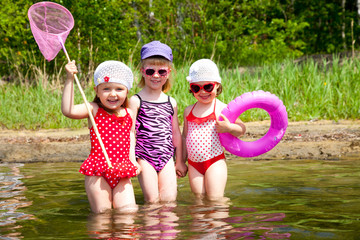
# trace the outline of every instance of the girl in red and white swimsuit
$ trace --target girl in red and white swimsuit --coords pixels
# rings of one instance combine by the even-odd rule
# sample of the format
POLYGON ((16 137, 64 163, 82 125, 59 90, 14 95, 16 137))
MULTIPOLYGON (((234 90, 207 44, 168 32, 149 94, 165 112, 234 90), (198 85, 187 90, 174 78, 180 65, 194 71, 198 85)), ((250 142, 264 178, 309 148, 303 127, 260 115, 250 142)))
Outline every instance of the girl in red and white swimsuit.
MULTIPOLYGON (((135 126, 134 122, 135 118, 134 114, 128 107, 128 102, 127 95, 132 86, 133 80, 133 75, 131 69, 121 62, 115 61, 105 61, 98 66, 94 74, 94 79, 96 96, 93 102, 89 102, 89 109, 94 117, 95 122, 107 154, 113 168, 110 169, 107 163, 98 139, 91 122, 89 121, 90 136, 91 142, 91 151, 89 156, 81 166, 79 172, 85 175, 85 187, 91 209, 94 213, 99 213, 112 208, 120 208, 123 210, 132 211, 137 209, 133 187, 130 178, 139 174, 141 169, 135 158, 135 126)), ((73 87, 74 74, 78 72, 74 61, 66 64, 67 79, 64 86, 62 101, 62 113, 66 116, 72 119, 80 119, 89 118, 89 113, 85 104, 74 104, 74 94, 73 87)))
POLYGON ((190 91, 198 101, 194 104, 189 106, 184 110, 184 122, 183 137, 187 147, 183 147, 186 151, 185 155, 188 161, 188 171, 190 184, 192 192, 199 196, 206 196, 211 200, 217 200, 223 197, 227 179, 227 168, 225 160, 224 150, 220 142, 218 133, 228 132, 237 137, 242 136, 246 130, 244 124, 239 120, 234 123, 230 123, 228 119, 220 113, 227 105, 216 98, 222 91, 221 80, 218 69, 215 63, 208 59, 201 59, 192 64, 187 79, 190 83, 190 91), (218 121, 220 114, 225 121, 218 121))

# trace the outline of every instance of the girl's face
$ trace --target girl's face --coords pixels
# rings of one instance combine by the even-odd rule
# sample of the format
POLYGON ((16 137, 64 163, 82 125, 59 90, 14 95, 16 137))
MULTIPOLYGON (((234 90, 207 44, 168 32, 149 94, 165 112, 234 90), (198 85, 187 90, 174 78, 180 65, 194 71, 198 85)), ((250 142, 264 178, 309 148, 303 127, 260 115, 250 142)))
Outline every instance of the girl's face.
POLYGON ((200 81, 202 82, 198 82, 190 84, 190 88, 193 93, 195 98, 201 103, 207 104, 205 103, 211 103, 216 97, 217 90, 219 86, 219 84, 215 82, 207 81, 200 81))
POLYGON ((102 83, 98 85, 95 89, 96 93, 104 107, 105 107, 111 110, 115 110, 120 109, 124 102, 127 96, 128 90, 125 86, 119 83, 115 83, 109 82, 111 83, 102 83))
POLYGON ((145 86, 146 86, 154 90, 162 89, 162 87, 166 82, 168 79, 171 70, 168 66, 160 65, 147 64, 140 70, 142 71, 142 75, 145 81, 145 86))

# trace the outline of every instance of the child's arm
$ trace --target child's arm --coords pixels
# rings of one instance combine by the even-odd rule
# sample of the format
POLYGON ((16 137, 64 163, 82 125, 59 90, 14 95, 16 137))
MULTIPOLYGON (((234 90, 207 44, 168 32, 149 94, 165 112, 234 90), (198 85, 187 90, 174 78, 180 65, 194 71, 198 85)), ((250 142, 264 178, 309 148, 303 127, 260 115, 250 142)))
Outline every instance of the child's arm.
POLYGON ((173 105, 174 111, 174 113, 172 123, 173 140, 173 144, 176 150, 175 155, 176 161, 175 165, 177 177, 185 177, 187 173, 187 167, 184 161, 183 156, 183 149, 182 151, 183 146, 182 142, 182 138, 179 125, 177 105, 175 100, 171 98, 171 101, 173 105))
POLYGON ((220 122, 217 118, 216 125, 216 129, 218 133, 229 133, 236 137, 240 137, 244 135, 246 131, 246 128, 243 122, 239 119, 236 120, 235 123, 231 123, 221 112, 227 105, 223 103, 220 101, 218 101, 218 105, 216 110, 217 112, 217 116, 220 116, 224 119, 221 121, 220 122))
POLYGON ((187 149, 186 144, 186 139, 187 135, 188 127, 187 119, 186 118, 189 113, 191 108, 189 107, 188 107, 184 110, 183 119, 184 119, 182 137, 183 154, 183 162, 185 163, 187 161, 188 157, 187 149))
POLYGON ((135 146, 136 142, 135 135, 135 116, 132 110, 128 108, 128 111, 131 116, 132 120, 133 118, 132 125, 130 132, 130 152, 129 157, 130 161, 137 167, 136 175, 140 174, 141 170, 141 166, 137 163, 135 153, 135 146))
POLYGON ((219 115, 225 120, 222 121, 217 120, 216 123, 216 129, 218 133, 225 133, 227 132, 231 134, 236 137, 240 137, 244 135, 246 131, 246 128, 242 121, 239 119, 236 120, 235 123, 231 123, 223 114, 219 115))
POLYGON ((134 118, 133 119, 134 123, 136 122, 136 118, 138 111, 138 110, 140 106, 140 100, 137 96, 133 95, 135 96, 130 97, 129 102, 129 107, 133 113, 134 114, 134 118))
MULTIPOLYGON (((81 119, 86 118, 89 116, 88 112, 84 103, 82 104, 74 105, 74 74, 78 73, 75 63, 75 61, 73 61, 66 64, 65 69, 67 73, 67 77, 66 81, 64 85, 62 100, 61 108, 63 115, 64 115, 69 118, 76 119, 81 119)), ((90 103, 90 108, 92 111, 92 106, 90 103)))

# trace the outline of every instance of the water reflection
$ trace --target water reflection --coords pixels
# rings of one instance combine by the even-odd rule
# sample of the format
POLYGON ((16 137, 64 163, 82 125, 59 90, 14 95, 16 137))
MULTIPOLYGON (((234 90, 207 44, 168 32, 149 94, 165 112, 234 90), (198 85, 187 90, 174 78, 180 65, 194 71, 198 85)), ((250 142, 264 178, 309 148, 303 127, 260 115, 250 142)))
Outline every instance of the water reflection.
POLYGON ((138 229, 143 235, 144 239, 176 239, 177 235, 179 231, 175 228, 178 226, 178 222, 179 218, 174 211, 175 207, 176 207, 176 203, 170 203, 162 204, 147 204, 142 208, 142 212, 143 226, 138 229))
POLYGON ((124 212, 120 210, 113 210, 100 214, 90 214, 88 220, 88 225, 89 237, 97 239, 122 238, 129 239, 177 239, 177 234, 179 230, 175 228, 179 225, 177 222, 179 219, 174 211, 176 204, 174 203, 168 203, 164 204, 148 204, 141 206, 138 212, 134 213, 124 212))
POLYGON ((235 227, 230 231, 226 235, 226 239, 251 239, 256 236, 260 239, 290 239, 291 235, 290 233, 276 233, 280 229, 289 227, 286 225, 277 225, 277 223, 283 221, 285 217, 285 213, 256 213, 256 209, 243 209, 245 210, 255 212, 251 213, 245 214, 241 216, 229 217, 225 221, 234 225, 240 225, 239 227, 235 227))
POLYGON ((147 204, 139 207, 139 212, 130 214, 114 210, 101 214, 90 214, 88 220, 88 231, 89 237, 96 239, 290 239, 291 234, 282 231, 289 226, 282 223, 286 215, 278 212, 272 213, 260 213, 254 208, 249 208, 231 207, 231 201, 225 197, 222 201, 209 201, 202 199, 196 199, 193 204, 186 206, 178 206, 174 203, 164 204, 147 204))
POLYGON ((194 232, 203 233, 199 235, 198 234, 197 238, 204 239, 220 239, 219 237, 223 235, 233 227, 225 221, 229 216, 229 198, 223 198, 222 200, 214 201, 209 201, 205 198, 201 199, 199 197, 196 201, 195 205, 191 206, 190 214, 192 218, 191 231, 194 232))
POLYGON ((87 225, 89 237, 96 239, 105 239, 122 238, 120 239, 127 238, 137 238, 136 229, 136 224, 134 224, 134 220, 136 216, 136 213, 123 213, 118 211, 110 210, 107 212, 99 214, 91 213, 88 218, 88 223, 87 225))
POLYGON ((267 161, 251 162, 245 161, 229 162, 229 173, 226 196, 230 198, 218 203, 196 198, 192 195, 187 179, 180 179, 179 184, 179 194, 176 204, 145 204, 140 200, 143 198, 141 189, 138 183, 134 181, 135 194, 139 205, 138 211, 131 214, 115 210, 99 215, 91 214, 84 189, 84 179, 77 171, 81 163, 55 163, 7 164, 0 165, 0 239, 156 239, 305 239, 357 239, 360 226, 360 201, 358 197, 360 193, 360 168, 356 161, 267 161))
POLYGON ((195 232, 202 233, 195 238, 198 239, 289 239, 291 235, 290 233, 277 233, 278 230, 287 226, 285 225, 277 224, 282 222, 285 217, 285 213, 258 213, 255 208, 248 208, 230 207, 231 202, 229 198, 225 198, 221 201, 213 202, 211 201, 199 200, 199 202, 191 207, 192 225, 191 231, 195 232), (236 216, 230 216, 234 212, 236 212, 236 216))
POLYGON ((27 201, 25 194, 26 188, 21 180, 24 176, 20 172, 20 168, 23 167, 23 164, 1 164, 0 167, 0 222, 2 237, 10 239, 17 239, 21 237, 21 233, 17 231, 22 226, 16 223, 20 220, 29 219, 34 219, 33 215, 23 213, 18 209, 22 208, 27 207, 32 205, 32 201, 27 201))

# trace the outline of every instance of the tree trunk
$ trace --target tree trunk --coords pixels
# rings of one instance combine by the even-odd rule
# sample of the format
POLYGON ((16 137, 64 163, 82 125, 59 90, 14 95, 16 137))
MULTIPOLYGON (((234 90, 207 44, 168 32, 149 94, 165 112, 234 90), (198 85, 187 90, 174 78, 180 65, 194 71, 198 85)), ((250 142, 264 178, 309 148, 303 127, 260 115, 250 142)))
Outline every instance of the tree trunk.
POLYGON ((132 1, 132 6, 134 10, 134 24, 136 28, 136 34, 138 42, 142 42, 142 36, 139 23, 137 13, 137 7, 135 1, 132 1))
MULTIPOLYGON (((357 7, 358 15, 360 16, 360 0, 357 0, 357 7)), ((358 23, 360 26, 360 18, 359 16, 358 19, 358 23)))
POLYGON ((347 46, 346 42, 345 27, 345 12, 346 0, 342 0, 341 4, 342 10, 342 34, 341 32, 343 43, 343 48, 346 52, 347 46))

